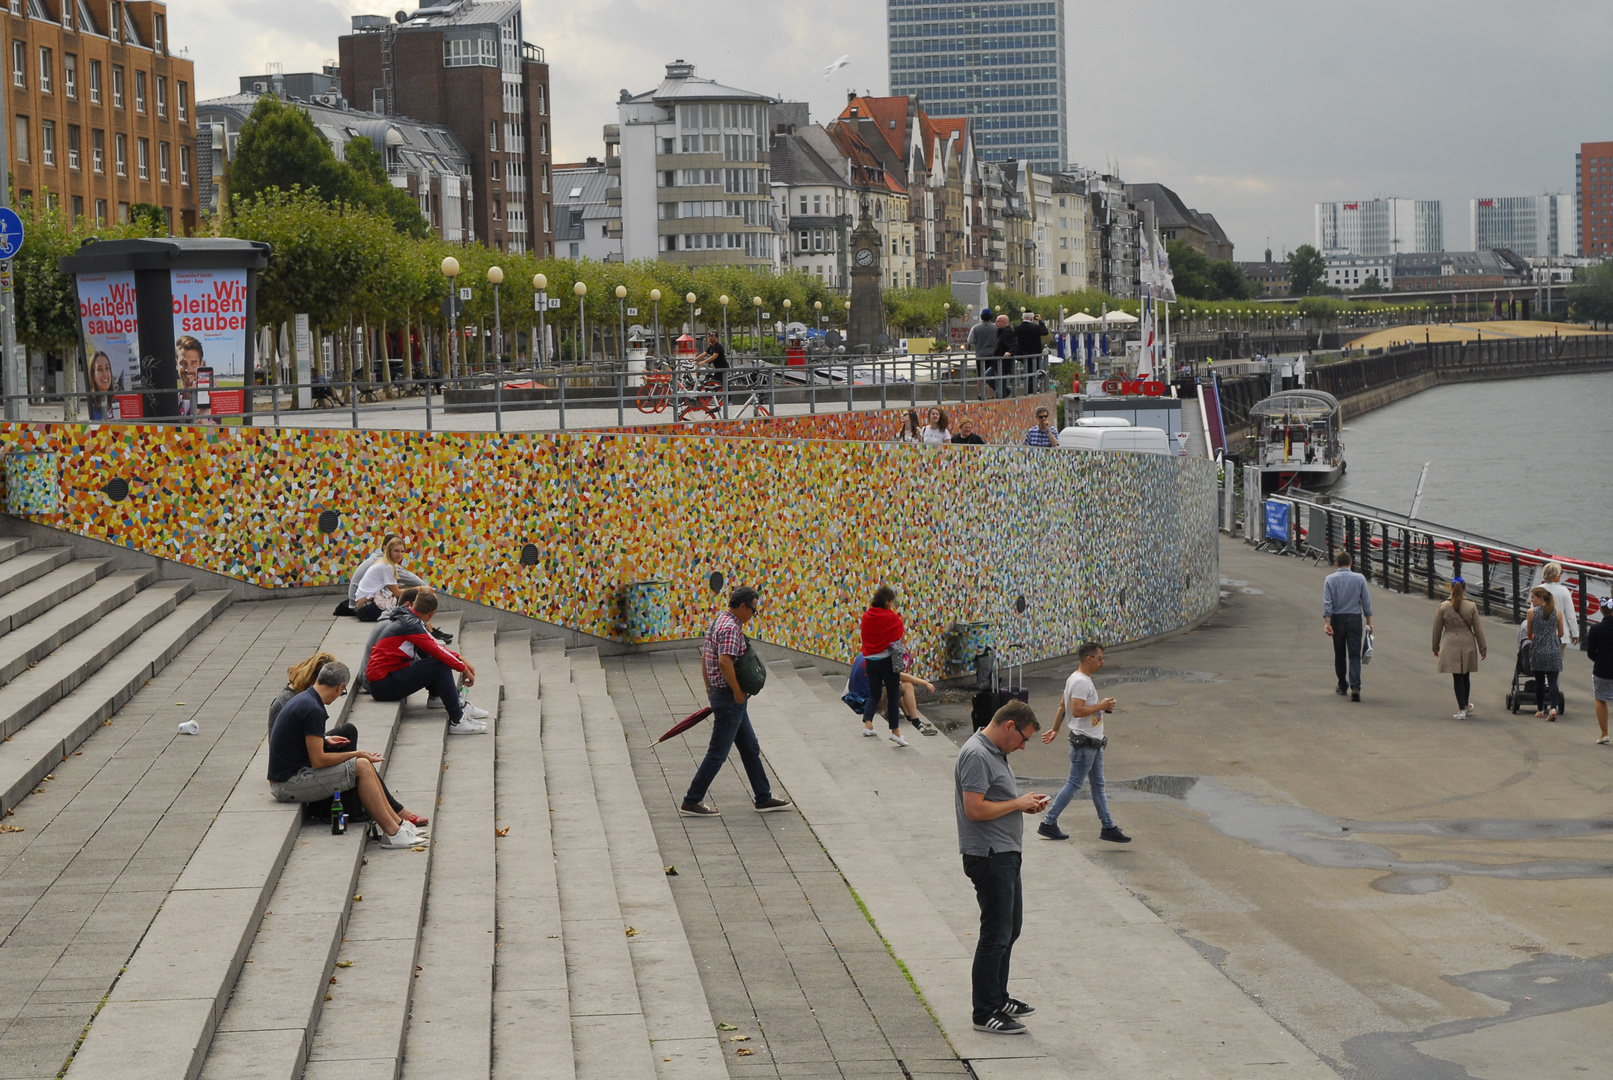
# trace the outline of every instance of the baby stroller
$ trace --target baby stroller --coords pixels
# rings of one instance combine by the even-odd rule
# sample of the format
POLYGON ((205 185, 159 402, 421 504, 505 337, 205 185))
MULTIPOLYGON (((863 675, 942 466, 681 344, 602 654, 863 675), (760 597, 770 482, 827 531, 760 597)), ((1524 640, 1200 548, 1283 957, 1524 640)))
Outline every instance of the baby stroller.
MULTIPOLYGON (((1530 660, 1531 646, 1524 627, 1520 624, 1518 651, 1511 686, 1506 697, 1506 709, 1515 715, 1529 704, 1536 701, 1536 685, 1530 660)), ((1566 714, 1566 700, 1560 686, 1555 695, 1555 702, 1547 702, 1547 708, 1555 707, 1560 717, 1566 714)))

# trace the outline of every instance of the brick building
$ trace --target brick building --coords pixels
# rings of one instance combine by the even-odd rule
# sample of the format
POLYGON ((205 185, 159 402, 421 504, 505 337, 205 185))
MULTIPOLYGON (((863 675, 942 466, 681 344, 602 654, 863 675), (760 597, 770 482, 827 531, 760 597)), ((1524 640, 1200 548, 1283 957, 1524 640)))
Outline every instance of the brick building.
POLYGON ((402 116, 450 128, 471 157, 474 198, 474 236, 498 251, 554 253, 549 73, 542 49, 523 40, 520 0, 445 0, 432 6, 398 12, 398 21, 377 15, 353 16, 352 33, 339 39, 341 95, 354 106, 388 116, 402 116))
POLYGON ((161 207, 174 234, 194 230, 197 212, 193 63, 171 54, 166 4, 147 0, 5 0, 0 3, 0 28, 9 77, 5 80, 5 130, 16 199, 60 205, 74 216, 101 221, 127 219, 131 204, 147 203, 161 207))
POLYGON ((1575 158, 1576 183, 1575 187, 1577 226, 1579 241, 1578 254, 1603 258, 1613 256, 1613 142, 1590 142, 1582 144, 1575 158))

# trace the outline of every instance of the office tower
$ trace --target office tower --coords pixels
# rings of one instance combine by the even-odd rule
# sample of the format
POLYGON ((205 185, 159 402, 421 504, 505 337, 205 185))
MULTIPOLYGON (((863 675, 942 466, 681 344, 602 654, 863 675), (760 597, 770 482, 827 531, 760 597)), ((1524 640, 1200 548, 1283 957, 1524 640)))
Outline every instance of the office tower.
POLYGON ((1373 256, 1444 251, 1442 209, 1440 201, 1382 198, 1369 200, 1316 203, 1315 244, 1322 252, 1373 256))
POLYGON ((1470 233, 1474 250, 1508 249, 1525 258, 1557 256, 1577 253, 1576 237, 1572 234, 1574 197, 1560 194, 1517 197, 1496 197, 1470 200, 1470 233))

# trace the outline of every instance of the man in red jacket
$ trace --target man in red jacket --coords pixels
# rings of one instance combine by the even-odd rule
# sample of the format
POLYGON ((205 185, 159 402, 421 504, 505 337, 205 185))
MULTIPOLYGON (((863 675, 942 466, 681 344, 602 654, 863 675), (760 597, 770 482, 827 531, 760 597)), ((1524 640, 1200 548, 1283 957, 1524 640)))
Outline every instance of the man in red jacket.
POLYGON ((475 669, 457 654, 441 645, 431 634, 429 623, 438 606, 437 596, 430 592, 421 592, 406 613, 393 616, 372 647, 366 666, 366 676, 372 697, 380 701, 398 701, 423 688, 428 688, 443 704, 449 715, 449 734, 479 734, 487 732, 486 724, 467 714, 468 704, 455 684, 454 672, 463 672, 466 688, 474 684, 475 669))

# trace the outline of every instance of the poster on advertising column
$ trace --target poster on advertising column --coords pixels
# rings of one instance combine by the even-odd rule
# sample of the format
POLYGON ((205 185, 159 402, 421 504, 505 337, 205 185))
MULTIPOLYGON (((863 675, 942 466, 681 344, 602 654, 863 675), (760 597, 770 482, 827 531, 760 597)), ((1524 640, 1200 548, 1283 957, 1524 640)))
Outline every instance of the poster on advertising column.
POLYGON ((139 361, 138 324, 134 273, 126 271, 77 275, 79 311, 86 353, 89 387, 89 414, 92 421, 139 418, 142 384, 139 361))
POLYGON ((247 342, 247 270, 241 269, 172 270, 171 293, 181 415, 203 418, 241 414, 251 373, 246 370, 247 342))

